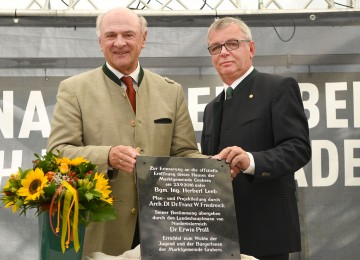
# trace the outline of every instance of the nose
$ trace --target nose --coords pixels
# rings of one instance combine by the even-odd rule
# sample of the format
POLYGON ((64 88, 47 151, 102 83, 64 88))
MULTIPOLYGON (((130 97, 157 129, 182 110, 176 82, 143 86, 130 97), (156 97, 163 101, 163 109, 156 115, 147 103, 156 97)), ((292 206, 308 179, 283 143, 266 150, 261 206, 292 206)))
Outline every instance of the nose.
POLYGON ((126 45, 126 41, 125 40, 121 35, 117 35, 117 36, 114 40, 114 45, 118 46, 122 46, 126 45))
POLYGON ((225 54, 229 53, 229 52, 225 46, 224 44, 221 46, 220 55, 224 53, 225 54))

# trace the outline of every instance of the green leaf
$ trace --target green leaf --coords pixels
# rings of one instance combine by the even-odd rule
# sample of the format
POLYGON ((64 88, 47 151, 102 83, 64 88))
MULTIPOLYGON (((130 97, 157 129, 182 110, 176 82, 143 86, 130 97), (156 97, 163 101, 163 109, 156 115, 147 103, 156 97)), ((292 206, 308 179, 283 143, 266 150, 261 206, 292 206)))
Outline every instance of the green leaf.
POLYGON ((86 199, 89 201, 93 199, 94 195, 90 192, 86 192, 85 195, 86 199))
POLYGON ((44 187, 44 190, 43 188, 45 195, 45 197, 49 198, 53 198, 52 197, 55 193, 57 188, 55 183, 51 183, 48 187, 44 187))
POLYGON ((102 195, 101 193, 95 190, 90 190, 89 192, 93 194, 94 197, 100 198, 102 195))

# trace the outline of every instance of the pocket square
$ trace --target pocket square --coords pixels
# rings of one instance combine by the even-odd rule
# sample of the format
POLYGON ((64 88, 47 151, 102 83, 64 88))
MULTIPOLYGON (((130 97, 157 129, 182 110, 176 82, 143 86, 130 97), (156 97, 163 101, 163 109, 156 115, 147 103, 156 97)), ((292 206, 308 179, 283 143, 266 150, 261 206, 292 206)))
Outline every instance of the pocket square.
POLYGON ((158 118, 160 119, 155 119, 154 122, 156 124, 168 124, 172 123, 172 120, 169 118, 158 118))

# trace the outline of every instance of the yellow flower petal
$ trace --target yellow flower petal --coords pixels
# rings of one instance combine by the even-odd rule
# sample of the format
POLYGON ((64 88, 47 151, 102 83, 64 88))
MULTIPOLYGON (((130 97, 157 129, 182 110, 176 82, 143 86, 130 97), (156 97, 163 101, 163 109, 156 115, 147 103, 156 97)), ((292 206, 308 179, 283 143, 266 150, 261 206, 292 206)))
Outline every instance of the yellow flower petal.
POLYGON ((59 169, 62 174, 65 174, 69 172, 69 164, 65 162, 61 162, 59 166, 59 169))
POLYGON ((83 163, 87 163, 90 162, 82 157, 78 157, 74 159, 72 159, 70 164, 74 166, 77 166, 83 163))

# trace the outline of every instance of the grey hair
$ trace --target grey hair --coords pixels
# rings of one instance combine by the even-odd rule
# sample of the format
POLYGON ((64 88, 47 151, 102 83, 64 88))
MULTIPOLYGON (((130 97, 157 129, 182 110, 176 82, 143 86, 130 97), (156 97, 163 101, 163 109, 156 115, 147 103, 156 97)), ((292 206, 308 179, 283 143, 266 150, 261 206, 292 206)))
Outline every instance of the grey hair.
POLYGON ((248 40, 252 40, 252 34, 250 29, 245 22, 244 23, 241 19, 232 17, 223 17, 225 18, 216 19, 210 26, 208 30, 208 37, 211 32, 215 30, 220 30, 230 25, 231 24, 236 24, 244 34, 247 39, 248 40))
MULTIPOLYGON (((102 22, 104 17, 108 12, 104 13, 103 13, 97 16, 96 23, 96 33, 99 38, 100 36, 100 30, 102 22)), ((138 16, 141 27, 141 32, 144 33, 147 31, 147 22, 144 16, 138 15, 136 16, 138 16)))

